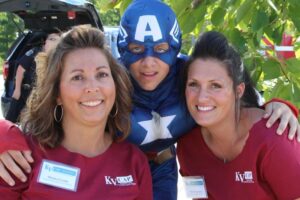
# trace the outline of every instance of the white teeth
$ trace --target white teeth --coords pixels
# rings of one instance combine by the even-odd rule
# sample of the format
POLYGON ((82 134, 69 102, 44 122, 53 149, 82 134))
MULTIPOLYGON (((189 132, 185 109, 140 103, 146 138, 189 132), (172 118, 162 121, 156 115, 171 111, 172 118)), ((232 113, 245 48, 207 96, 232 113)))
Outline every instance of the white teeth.
POLYGON ((150 72, 146 73, 143 73, 144 75, 151 76, 155 75, 155 72, 150 72))
POLYGON ((91 106, 96 106, 102 103, 103 101, 104 100, 99 100, 97 101, 92 101, 82 102, 81 104, 83 105, 93 107, 91 106))
POLYGON ((202 111, 209 111, 213 109, 213 106, 204 106, 206 107, 202 106, 196 106, 197 108, 197 110, 202 111))

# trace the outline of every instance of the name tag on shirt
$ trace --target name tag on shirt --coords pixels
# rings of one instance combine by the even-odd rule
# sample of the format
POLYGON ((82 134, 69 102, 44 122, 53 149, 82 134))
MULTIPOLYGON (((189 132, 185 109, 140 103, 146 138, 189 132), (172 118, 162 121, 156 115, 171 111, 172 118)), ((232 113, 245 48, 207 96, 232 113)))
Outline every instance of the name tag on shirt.
POLYGON ((208 197, 208 196, 205 183, 204 177, 200 176, 185 176, 187 177, 183 177, 183 181, 185 188, 186 194, 188 198, 198 198, 207 199, 208 197))
POLYGON ((68 190, 75 191, 77 190, 77 186, 79 179, 80 170, 79 168, 63 164, 63 163, 56 162, 44 159, 42 162, 37 182, 40 183, 51 186, 68 190))

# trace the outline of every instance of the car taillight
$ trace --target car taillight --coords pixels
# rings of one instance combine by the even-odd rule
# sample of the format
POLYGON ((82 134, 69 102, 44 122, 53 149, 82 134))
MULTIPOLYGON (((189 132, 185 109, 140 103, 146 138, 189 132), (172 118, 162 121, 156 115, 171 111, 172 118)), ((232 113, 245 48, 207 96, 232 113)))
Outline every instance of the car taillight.
POLYGON ((68 11, 67 13, 69 21, 70 20, 74 20, 76 17, 76 12, 74 11, 68 11))
POLYGON ((3 78, 5 81, 8 75, 8 67, 9 69, 8 61, 5 61, 3 65, 3 78))

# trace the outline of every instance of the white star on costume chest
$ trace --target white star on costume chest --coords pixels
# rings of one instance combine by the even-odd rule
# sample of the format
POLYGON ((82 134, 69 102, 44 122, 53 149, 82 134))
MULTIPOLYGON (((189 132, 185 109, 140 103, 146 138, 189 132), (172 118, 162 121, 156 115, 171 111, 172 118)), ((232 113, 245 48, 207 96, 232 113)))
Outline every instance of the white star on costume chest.
POLYGON ((147 131, 146 136, 141 144, 146 144, 158 139, 163 139, 172 138, 172 136, 168 128, 167 128, 172 121, 176 116, 177 115, 174 115, 162 117, 157 113, 153 111, 151 113, 153 117, 151 120, 143 121, 137 123, 139 124, 147 131))

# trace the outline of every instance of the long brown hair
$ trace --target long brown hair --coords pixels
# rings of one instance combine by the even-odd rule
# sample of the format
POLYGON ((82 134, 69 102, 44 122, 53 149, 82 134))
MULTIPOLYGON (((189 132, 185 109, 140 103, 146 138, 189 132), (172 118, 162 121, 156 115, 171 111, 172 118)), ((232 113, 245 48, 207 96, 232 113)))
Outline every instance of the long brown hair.
POLYGON ((61 123, 55 121, 53 115, 55 107, 57 104, 56 100, 59 94, 59 87, 61 76, 63 69, 63 60, 67 54, 77 49, 91 48, 98 48, 107 58, 116 87, 116 96, 115 103, 108 118, 106 129, 112 136, 116 140, 121 140, 127 137, 130 129, 131 94, 132 90, 132 87, 125 68, 118 63, 113 57, 108 47, 105 42, 105 36, 100 30, 86 26, 81 25, 73 28, 62 36, 57 46, 47 54, 41 55, 42 61, 37 63, 39 68, 44 68, 44 70, 40 70, 41 74, 37 74, 36 86, 33 90, 27 102, 27 109, 25 109, 21 116, 21 125, 25 133, 29 134, 34 136, 40 144, 44 146, 55 147, 59 145, 63 139, 64 135, 63 129, 61 123))

